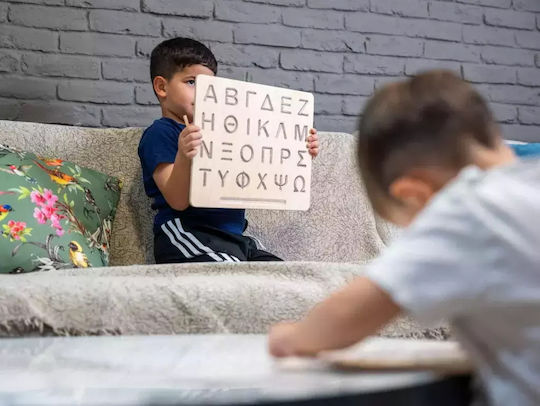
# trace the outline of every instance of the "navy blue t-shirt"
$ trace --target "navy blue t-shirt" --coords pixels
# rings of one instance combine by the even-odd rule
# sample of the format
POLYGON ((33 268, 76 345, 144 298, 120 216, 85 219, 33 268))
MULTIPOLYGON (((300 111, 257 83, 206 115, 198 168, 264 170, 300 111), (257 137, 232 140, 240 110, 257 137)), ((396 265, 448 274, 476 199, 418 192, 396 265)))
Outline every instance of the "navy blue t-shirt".
POLYGON ((185 126, 171 119, 163 117, 155 121, 145 130, 139 143, 138 152, 141 163, 145 190, 147 195, 153 199, 152 208, 157 211, 154 221, 154 234, 163 223, 175 218, 180 218, 183 224, 193 227, 204 225, 239 234, 242 234, 245 226, 245 210, 241 209, 197 208, 191 206, 180 212, 170 207, 153 179, 153 174, 157 166, 162 163, 174 163, 178 149, 178 136, 185 126))

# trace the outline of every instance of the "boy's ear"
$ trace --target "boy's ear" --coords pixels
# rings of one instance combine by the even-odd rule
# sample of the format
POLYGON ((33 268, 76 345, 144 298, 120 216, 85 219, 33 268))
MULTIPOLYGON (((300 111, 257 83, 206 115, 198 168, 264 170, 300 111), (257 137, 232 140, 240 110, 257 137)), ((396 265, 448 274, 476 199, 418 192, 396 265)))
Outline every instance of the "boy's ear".
POLYGON ((154 90, 158 97, 163 98, 167 97, 167 80, 162 76, 156 76, 153 81, 153 86, 154 90))
POLYGON ((399 201, 400 201, 415 211, 420 210, 426 205, 435 192, 431 184, 423 180, 408 176, 404 176, 397 179, 390 185, 389 190, 391 196, 399 201))

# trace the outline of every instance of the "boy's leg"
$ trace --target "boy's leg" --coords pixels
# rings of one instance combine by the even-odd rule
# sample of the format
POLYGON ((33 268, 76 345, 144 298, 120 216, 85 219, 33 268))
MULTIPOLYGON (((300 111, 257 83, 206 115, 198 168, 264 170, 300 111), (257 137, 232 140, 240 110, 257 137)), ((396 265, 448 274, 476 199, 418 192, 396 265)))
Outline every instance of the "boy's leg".
POLYGON ((248 257, 247 261, 253 262, 258 261, 282 261, 284 260, 278 257, 273 254, 263 250, 256 250, 248 257))
POLYGON ((263 249, 259 248, 257 242, 254 238, 245 236, 248 240, 248 250, 247 261, 253 262, 258 261, 282 261, 284 260, 271 253, 263 249))
POLYGON ((238 262, 247 260, 247 247, 241 236, 206 227, 194 228, 190 228, 183 225, 180 219, 173 219, 162 225, 160 231, 154 235, 154 254, 156 263, 212 262, 238 262))

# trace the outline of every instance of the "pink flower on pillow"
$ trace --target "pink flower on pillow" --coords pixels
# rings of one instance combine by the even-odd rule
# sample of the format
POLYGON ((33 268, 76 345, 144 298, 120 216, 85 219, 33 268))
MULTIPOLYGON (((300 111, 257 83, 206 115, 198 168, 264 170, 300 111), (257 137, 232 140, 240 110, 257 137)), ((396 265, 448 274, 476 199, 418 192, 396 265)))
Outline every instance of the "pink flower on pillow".
POLYGON ((45 214, 37 207, 34 210, 34 215, 33 213, 34 219, 35 217, 39 224, 45 224, 47 220, 47 218, 45 214))
POLYGON ((46 206, 42 207, 41 211, 43 212, 46 217, 50 219, 55 214, 57 210, 55 207, 46 205, 48 206, 46 206))
POLYGON ((46 206, 52 207, 57 202, 58 198, 57 196, 53 194, 51 190, 47 189, 44 189, 43 198, 46 202, 46 206))
POLYGON ((41 224, 45 224, 49 219, 51 222, 51 226, 56 230, 56 234, 59 236, 63 235, 64 231, 59 221, 65 218, 65 216, 58 213, 58 207, 56 207, 58 197, 52 193, 52 191, 48 189, 44 189, 43 194, 36 190, 31 192, 31 199, 37 206, 34 210, 34 218, 41 224))
POLYGON ((26 223, 25 222, 10 220, 8 223, 8 227, 10 227, 12 233, 15 234, 20 233, 26 227, 26 223))
POLYGON ((33 190, 31 193, 31 201, 37 205, 41 206, 42 205, 46 202, 44 198, 40 193, 38 190, 33 190))
POLYGON ((10 220, 8 223, 3 225, 4 230, 3 235, 10 238, 10 240, 17 240, 26 241, 24 235, 30 235, 32 228, 26 228, 26 224, 25 222, 10 220))

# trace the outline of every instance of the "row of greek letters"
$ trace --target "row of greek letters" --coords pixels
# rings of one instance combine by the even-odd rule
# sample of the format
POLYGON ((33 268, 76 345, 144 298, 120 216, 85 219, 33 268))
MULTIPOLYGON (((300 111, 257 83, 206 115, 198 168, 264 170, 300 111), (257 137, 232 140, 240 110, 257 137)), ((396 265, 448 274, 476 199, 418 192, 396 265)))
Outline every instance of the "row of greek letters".
MULTIPOLYGON (((229 170, 218 170, 217 173, 219 177, 221 187, 224 188, 226 183, 231 182, 242 190, 250 186, 254 187, 257 184, 256 190, 268 190, 268 187, 277 187, 281 191, 288 186, 293 188, 293 192, 306 193, 306 181, 303 175, 291 176, 287 174, 274 174, 273 179, 271 174, 258 172, 255 174, 250 174, 244 171, 239 172, 235 175, 231 174, 229 170)), ((202 186, 206 188, 209 183, 208 180, 208 176, 215 176, 215 172, 209 168, 199 168, 199 171, 203 173, 202 180, 202 186)))
MULTIPOLYGON (((258 94, 256 91, 248 90, 241 96, 235 87, 225 87, 223 100, 225 104, 235 106, 241 102, 246 108, 255 107, 265 111, 278 112, 285 114, 309 117, 306 107, 308 106, 309 100, 300 98, 296 99, 286 96, 275 96, 279 101, 275 99, 273 103, 269 93, 258 94), (259 101, 264 94, 262 103, 259 101)), ((211 83, 204 94, 203 102, 212 101, 217 105, 218 99, 214 87, 211 83)))
MULTIPOLYGON (((243 133, 247 136, 256 134, 258 136, 265 135, 268 139, 272 134, 276 138, 282 138, 286 140, 288 136, 294 136, 294 140, 305 142, 307 139, 309 130, 307 125, 294 124, 287 128, 284 122, 279 122, 274 129, 268 120, 259 119, 254 121, 250 118, 241 119, 241 121, 235 116, 231 114, 226 116, 223 120, 223 128, 227 134, 243 133)), ((216 125, 215 113, 207 114, 204 110, 201 114, 201 129, 215 131, 216 125)))
MULTIPOLYGON (((254 160, 263 164, 274 164, 274 151, 276 152, 275 157, 275 163, 284 164, 288 159, 296 159, 296 166, 301 167, 307 167, 308 153, 306 150, 296 150, 296 157, 289 148, 276 148, 264 146, 259 149, 249 144, 245 144, 239 148, 236 154, 233 150, 233 143, 229 142, 221 142, 219 152, 220 152, 219 159, 226 161, 233 161, 233 157, 238 157, 243 163, 248 163, 254 160)), ((214 141, 207 142, 203 139, 200 150, 200 158, 206 157, 212 160, 214 156, 214 141)))

